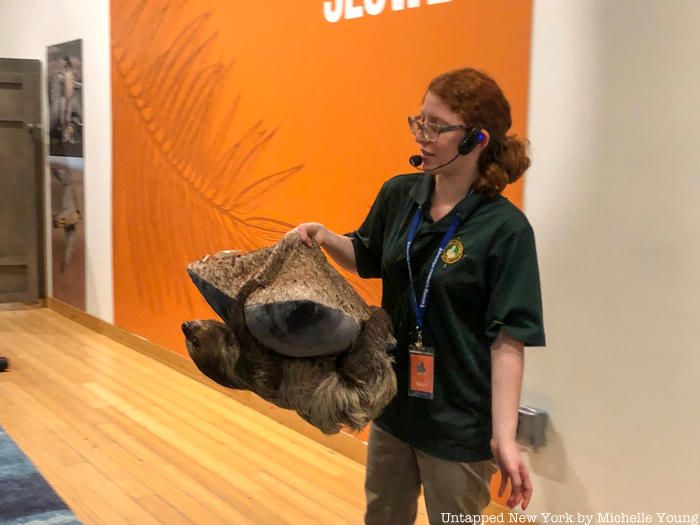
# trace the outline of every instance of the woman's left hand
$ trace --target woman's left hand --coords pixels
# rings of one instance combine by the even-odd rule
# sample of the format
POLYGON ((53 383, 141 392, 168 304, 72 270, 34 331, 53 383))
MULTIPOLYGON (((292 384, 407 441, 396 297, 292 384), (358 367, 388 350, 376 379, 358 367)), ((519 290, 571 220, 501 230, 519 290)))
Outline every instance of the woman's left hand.
POLYGON ((523 511, 529 504, 533 490, 531 482, 529 478, 529 472, 521 456, 515 440, 499 440, 494 437, 491 441, 491 446, 494 457, 501 474, 501 483, 498 492, 498 497, 502 496, 507 486, 508 479, 511 483, 511 493, 506 505, 512 508, 520 504, 523 511))

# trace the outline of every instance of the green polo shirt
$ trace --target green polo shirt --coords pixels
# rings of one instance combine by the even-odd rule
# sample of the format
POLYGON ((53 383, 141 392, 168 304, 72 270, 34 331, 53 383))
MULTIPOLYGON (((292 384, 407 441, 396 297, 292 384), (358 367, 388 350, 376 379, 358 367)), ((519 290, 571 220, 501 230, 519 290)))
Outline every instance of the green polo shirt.
POLYGON ((501 330, 528 346, 545 345, 538 266, 533 231, 524 214, 504 197, 486 198, 477 193, 464 198, 444 218, 434 222, 429 216, 430 201, 434 187, 434 176, 418 173, 396 176, 385 183, 360 228, 351 234, 359 276, 366 278, 381 278, 383 286, 382 306, 391 316, 397 341, 394 357, 399 392, 375 422, 381 428, 418 449, 437 457, 455 461, 476 461, 491 458, 491 344, 501 330), (411 252, 416 294, 420 298, 428 271, 443 237, 456 213, 461 219, 458 229, 436 267, 431 284, 424 324, 424 343, 435 349, 434 399, 409 397, 409 364, 408 347, 415 339, 415 315, 411 305, 409 279, 406 258, 406 242, 411 220, 419 204, 424 211, 411 252))

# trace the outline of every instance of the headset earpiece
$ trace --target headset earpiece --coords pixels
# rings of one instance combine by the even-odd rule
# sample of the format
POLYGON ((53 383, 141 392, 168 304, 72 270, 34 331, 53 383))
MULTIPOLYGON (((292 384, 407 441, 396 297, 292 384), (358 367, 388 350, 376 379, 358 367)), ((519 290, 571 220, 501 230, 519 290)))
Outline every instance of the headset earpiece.
POLYGON ((460 155, 467 155, 480 143, 485 139, 484 135, 481 130, 475 127, 476 128, 472 128, 462 140, 458 146, 458 151, 460 155))

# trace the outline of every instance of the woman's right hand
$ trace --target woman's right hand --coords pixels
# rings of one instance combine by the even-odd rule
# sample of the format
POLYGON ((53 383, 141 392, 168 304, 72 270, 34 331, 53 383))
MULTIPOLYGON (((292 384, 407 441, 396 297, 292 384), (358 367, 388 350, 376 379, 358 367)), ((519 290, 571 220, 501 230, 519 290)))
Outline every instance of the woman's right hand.
POLYGON ((305 246, 311 248, 313 240, 339 265, 349 271, 357 274, 356 259, 352 238, 345 236, 336 234, 327 228, 322 224, 315 222, 309 222, 300 224, 288 233, 297 233, 305 246))
POLYGON ((315 222, 308 222, 300 224, 289 233, 296 232, 299 236, 301 240, 306 246, 311 247, 312 245, 312 240, 315 240, 319 246, 323 245, 328 231, 323 224, 315 222))

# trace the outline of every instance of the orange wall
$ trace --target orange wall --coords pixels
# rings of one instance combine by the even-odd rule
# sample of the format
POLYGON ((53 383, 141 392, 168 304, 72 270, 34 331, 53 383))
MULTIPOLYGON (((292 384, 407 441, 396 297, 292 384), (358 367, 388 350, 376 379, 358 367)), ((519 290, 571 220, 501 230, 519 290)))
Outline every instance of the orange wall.
MULTIPOLYGON (((427 82, 443 70, 469 65, 487 70, 501 84, 513 107, 514 131, 523 137, 525 131, 532 2, 505 0, 457 0, 398 11, 386 8, 382 14, 330 23, 323 18, 323 0, 235 2, 227 0, 148 0, 112 1, 113 170, 115 324, 181 353, 186 353, 179 326, 184 319, 215 317, 190 281, 184 269, 188 262, 223 249, 250 249, 270 244, 299 222, 316 220, 341 233, 358 227, 383 181, 395 174, 412 171, 406 159, 416 151, 405 117, 418 111, 427 82)), ((380 283, 351 279, 368 301, 379 303, 380 283)), ((519 183, 505 194, 519 204, 522 190, 519 183)))
MULTIPOLYGON (((187 3, 174 0, 121 0, 112 4, 114 147, 114 240, 115 318, 118 325, 181 353, 185 351, 179 327, 182 320, 213 315, 188 279, 184 268, 189 261, 222 249, 248 249, 272 243, 299 221, 318 220, 340 233, 358 227, 383 180, 395 174, 412 170, 405 159, 416 151, 405 122, 406 115, 417 112, 427 81, 444 70, 469 64, 487 70, 500 82, 513 106, 515 132, 524 135, 528 75, 531 2, 460 0, 399 11, 330 23, 324 19, 321 0, 240 2, 209 0, 187 3)), ((353 280, 368 300, 379 302, 378 283, 353 280)), ((520 202, 520 186, 508 191, 514 201, 520 202)))

